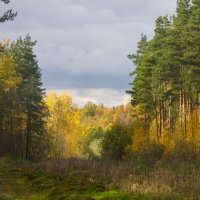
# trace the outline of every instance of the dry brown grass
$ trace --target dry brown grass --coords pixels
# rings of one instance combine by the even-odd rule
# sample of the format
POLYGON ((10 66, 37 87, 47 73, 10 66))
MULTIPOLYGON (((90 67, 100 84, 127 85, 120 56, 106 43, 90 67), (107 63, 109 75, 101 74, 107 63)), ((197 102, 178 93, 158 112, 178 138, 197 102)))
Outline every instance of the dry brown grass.
POLYGON ((177 196, 177 199, 187 199, 191 198, 196 199, 200 199, 200 165, 196 163, 181 162, 178 160, 164 162, 159 161, 148 167, 148 163, 140 163, 132 161, 107 161, 89 160, 71 159, 66 160, 60 160, 46 161, 38 163, 37 167, 62 174, 66 171, 76 170, 77 171, 83 171, 87 172, 87 176, 103 181, 107 186, 111 188, 115 187, 127 192, 131 192, 145 194, 149 194, 163 197, 168 195, 170 199, 174 199, 170 195, 177 196))

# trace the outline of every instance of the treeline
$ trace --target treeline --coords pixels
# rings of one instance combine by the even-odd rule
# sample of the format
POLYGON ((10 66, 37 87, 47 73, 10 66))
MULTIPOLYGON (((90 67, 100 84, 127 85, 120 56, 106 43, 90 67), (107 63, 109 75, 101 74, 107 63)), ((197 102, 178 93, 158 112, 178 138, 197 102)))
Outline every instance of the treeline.
POLYGON ((42 152, 43 146, 42 142, 44 133, 44 124, 43 117, 46 111, 43 100, 44 98, 44 90, 42 89, 41 74, 36 57, 33 52, 33 48, 36 42, 32 42, 30 36, 28 35, 23 39, 19 39, 15 42, 9 44, 9 40, 5 39, 0 45, 0 155, 7 155, 29 159, 42 156, 42 152))
POLYGON ((148 141, 153 141, 157 143, 163 143, 173 146, 178 142, 193 142, 199 146, 200 138, 200 0, 178 0, 177 3, 176 15, 170 17, 166 15, 157 18, 155 28, 154 38, 148 41, 146 36, 142 34, 141 39, 138 44, 138 48, 136 53, 127 57, 133 61, 136 67, 130 75, 134 77, 130 93, 132 98, 132 104, 135 115, 139 118, 144 120, 145 127, 144 132, 148 141))
POLYGON ((47 153, 47 158, 53 159, 58 158, 66 158, 73 157, 87 159, 105 159, 109 158, 116 159, 121 159, 126 156, 126 151, 131 149, 132 133, 132 119, 130 115, 131 109, 130 103, 125 106, 121 105, 116 107, 110 108, 106 107, 103 105, 97 105, 91 102, 86 103, 84 107, 80 109, 77 108, 69 94, 65 93, 58 95, 54 92, 50 92, 45 99, 49 114, 45 117, 47 137, 48 135, 49 147, 47 153))

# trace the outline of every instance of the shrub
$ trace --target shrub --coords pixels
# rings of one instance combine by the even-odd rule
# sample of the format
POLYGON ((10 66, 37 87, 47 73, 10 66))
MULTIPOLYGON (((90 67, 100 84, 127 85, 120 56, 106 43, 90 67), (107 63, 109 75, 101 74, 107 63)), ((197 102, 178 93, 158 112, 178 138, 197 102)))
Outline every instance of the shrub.
POLYGON ((102 153, 103 157, 108 159, 112 159, 116 160, 125 158, 129 152, 131 148, 132 139, 131 138, 131 134, 128 128, 128 127, 125 126, 120 124, 116 124, 112 126, 112 128, 105 133, 102 143, 102 153))

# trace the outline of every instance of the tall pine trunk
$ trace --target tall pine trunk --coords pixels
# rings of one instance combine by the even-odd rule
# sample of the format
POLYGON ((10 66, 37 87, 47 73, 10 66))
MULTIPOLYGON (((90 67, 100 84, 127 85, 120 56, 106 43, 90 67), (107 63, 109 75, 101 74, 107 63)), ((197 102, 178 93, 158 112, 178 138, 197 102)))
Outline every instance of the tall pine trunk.
POLYGON ((30 104, 29 102, 28 107, 27 119, 27 123, 26 138, 26 159, 29 160, 30 160, 30 153, 31 139, 31 111, 30 104))

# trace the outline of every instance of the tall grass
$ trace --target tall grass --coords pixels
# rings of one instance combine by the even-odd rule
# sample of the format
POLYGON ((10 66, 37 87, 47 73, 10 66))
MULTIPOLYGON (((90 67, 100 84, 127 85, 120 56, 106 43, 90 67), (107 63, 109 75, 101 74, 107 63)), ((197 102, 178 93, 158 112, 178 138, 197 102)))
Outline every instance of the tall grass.
POLYGON ((68 171, 74 170, 82 172, 87 172, 86 176, 96 179, 105 183, 107 188, 107 189, 116 188, 120 189, 126 192, 131 192, 145 194, 153 196, 157 196, 164 197, 171 199, 187 199, 191 198, 195 199, 200 199, 200 165, 197 161, 195 164, 190 162, 177 160, 171 160, 155 161, 152 165, 152 162, 149 166, 148 162, 128 161, 111 161, 91 160, 71 159, 66 160, 60 160, 46 161, 38 163, 36 167, 45 169, 48 171, 50 171, 62 174, 68 171))

